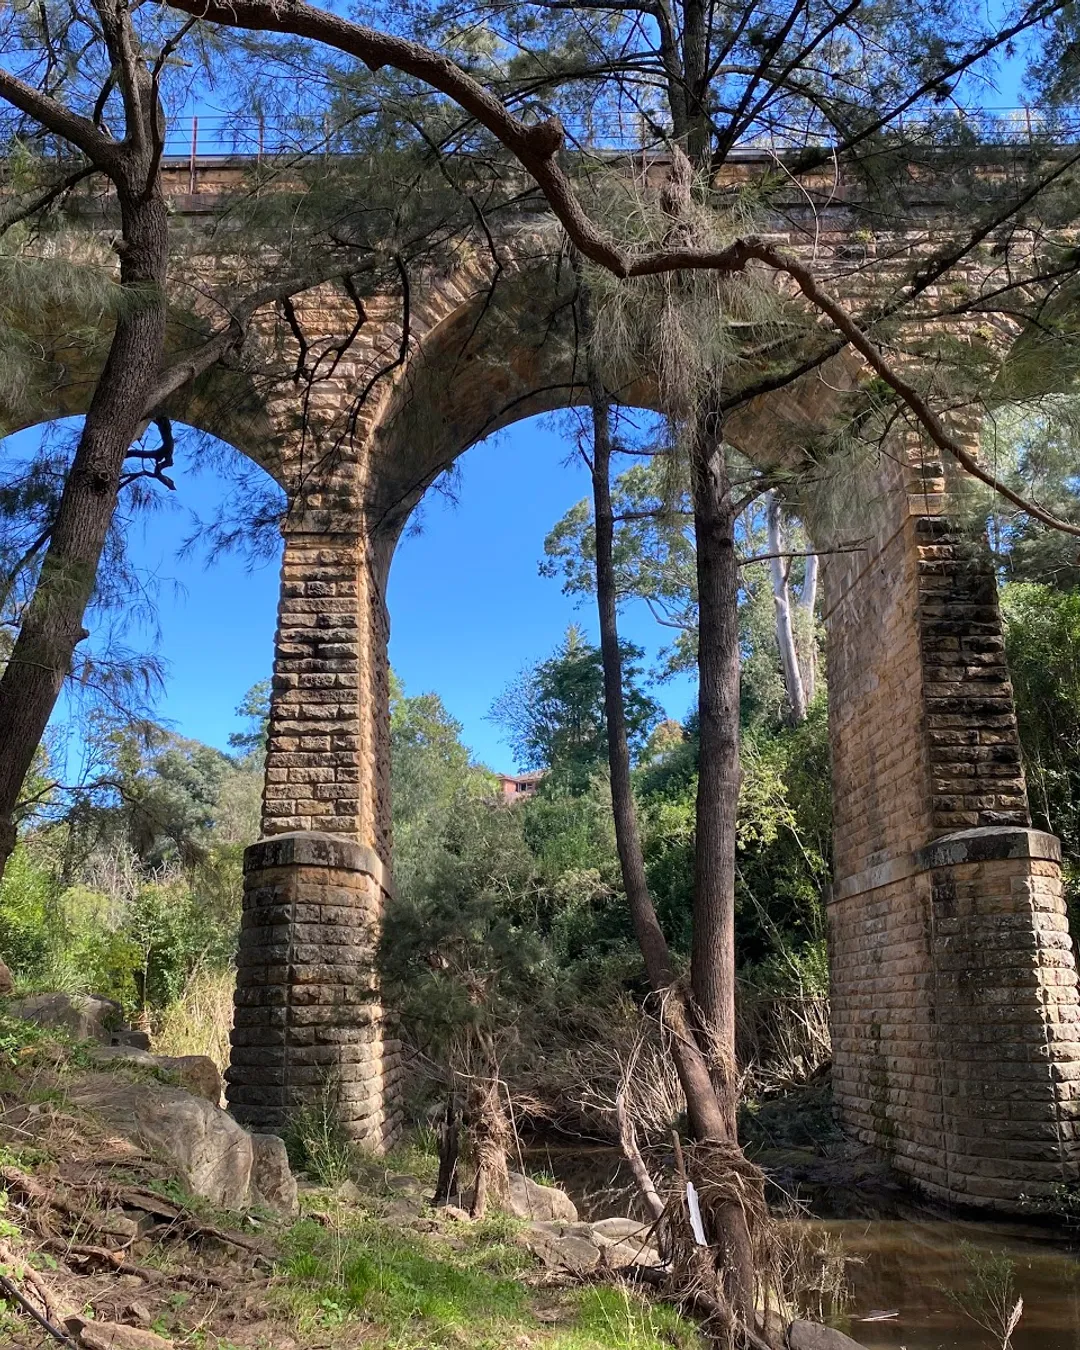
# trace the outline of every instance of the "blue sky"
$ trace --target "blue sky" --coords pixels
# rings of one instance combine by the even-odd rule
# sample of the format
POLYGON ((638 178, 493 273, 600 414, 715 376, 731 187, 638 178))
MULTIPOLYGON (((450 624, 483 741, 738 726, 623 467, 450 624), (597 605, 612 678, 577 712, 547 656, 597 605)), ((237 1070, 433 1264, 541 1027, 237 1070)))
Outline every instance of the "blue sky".
MULTIPOLYGON (((418 529, 403 537, 392 569, 389 590, 392 662, 408 693, 437 692, 464 728, 464 738, 478 759, 499 770, 514 767, 500 729, 486 719, 492 701, 522 668, 551 654, 570 622, 579 622, 595 638, 594 605, 563 596, 559 582, 538 576, 545 534, 566 509, 589 492, 588 474, 578 458, 566 465, 570 446, 549 420, 534 417, 473 448, 459 461, 458 504, 431 492, 422 507, 418 529)), ((270 673, 278 587, 278 557, 256 568, 233 554, 207 565, 204 551, 178 558, 181 545, 215 511, 229 487, 215 470, 194 471, 189 456, 178 455, 177 493, 163 493, 162 509, 144 518, 130 533, 130 553, 144 580, 157 586, 157 634, 144 623, 133 623, 125 639, 130 647, 156 649, 166 664, 166 684, 157 702, 159 717, 183 734, 226 749, 229 733, 240 726, 234 711, 247 688, 270 673)), ((642 607, 633 607, 623 617, 623 636, 642 645, 653 659, 670 637, 642 607)), ((671 716, 684 717, 694 699, 692 681, 685 677, 659 686, 654 692, 671 716)), ((0 443, 0 462, 29 452, 40 433, 31 430, 0 443)))

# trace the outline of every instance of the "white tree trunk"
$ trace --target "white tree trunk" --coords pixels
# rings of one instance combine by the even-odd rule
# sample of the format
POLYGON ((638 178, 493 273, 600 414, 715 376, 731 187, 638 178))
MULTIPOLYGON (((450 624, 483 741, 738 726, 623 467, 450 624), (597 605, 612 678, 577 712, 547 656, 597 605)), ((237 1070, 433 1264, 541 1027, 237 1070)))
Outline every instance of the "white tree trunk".
POLYGON ((805 698, 807 707, 813 702, 816 690, 817 660, 817 646, 815 628, 815 614, 819 572, 819 559, 815 553, 807 557, 805 573, 798 604, 800 615, 800 632, 804 637, 801 653, 801 667, 805 698))
POLYGON ((797 724, 805 720, 807 713, 807 699, 794 635, 788 579, 787 560, 783 557, 784 543, 779 500, 774 492, 769 492, 766 499, 769 564, 775 610, 776 632, 784 682, 793 722, 797 724))

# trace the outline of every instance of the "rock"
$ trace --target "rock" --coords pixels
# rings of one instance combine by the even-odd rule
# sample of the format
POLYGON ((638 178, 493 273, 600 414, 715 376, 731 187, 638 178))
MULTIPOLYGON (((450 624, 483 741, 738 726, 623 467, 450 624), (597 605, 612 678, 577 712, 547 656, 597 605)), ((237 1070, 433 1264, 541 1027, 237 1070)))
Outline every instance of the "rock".
POLYGON ((152 1312, 146 1304, 139 1301, 132 1301, 124 1310, 123 1314, 129 1323, 142 1326, 149 1326, 153 1319, 152 1312))
POLYGON ((591 1226, 594 1236, 611 1243, 637 1239, 645 1240, 652 1232, 654 1225, 627 1217, 612 1217, 594 1222, 591 1226))
POLYGON ((297 1181, 290 1168, 284 1141, 274 1134, 253 1133, 250 1137, 253 1151, 251 1182, 253 1197, 275 1211, 290 1215, 297 1213, 299 1207, 297 1181))
POLYGON ((73 1079, 68 1088, 69 1100, 98 1114, 111 1128, 173 1164, 189 1191, 225 1208, 242 1208, 250 1202, 253 1149, 251 1136, 224 1111, 204 1099, 177 1088, 153 1081, 135 1081, 119 1075, 92 1074, 73 1079))
POLYGON ((232 1117, 204 1099, 184 1091, 155 1086, 142 1092, 136 1105, 136 1122, 139 1138, 150 1150, 160 1153, 176 1164, 189 1190, 223 1208, 240 1209, 249 1203, 253 1160, 252 1138, 232 1117))
POLYGON ((94 995, 72 995, 56 992, 15 999, 9 1006, 9 1011, 15 1016, 42 1026, 65 1030, 78 1039, 99 1041, 103 1046, 111 1044, 115 1035, 125 1027, 121 1005, 115 1001, 94 995))
POLYGON ((663 1264, 659 1251, 653 1246, 645 1243, 641 1240, 628 1239, 616 1243, 602 1244, 602 1255, 606 1264, 614 1269, 624 1266, 642 1266, 657 1267, 663 1264))
POLYGON ((173 1342, 145 1329, 110 1322, 92 1321, 76 1316, 65 1318, 65 1326, 76 1338, 79 1345, 88 1350, 172 1350, 173 1342))
POLYGON ((0 998, 7 998, 14 994, 15 990, 15 982, 9 967, 0 959, 0 998))
POLYGON ((417 1196, 404 1195, 389 1201, 384 1210, 384 1217, 392 1222, 406 1224, 417 1218, 423 1213, 425 1206, 423 1200, 417 1196))
POLYGON ((807 1321, 793 1321, 788 1329, 787 1338, 788 1350, 866 1350, 861 1344, 837 1330, 807 1321))
POLYGON ((587 1225, 566 1225, 549 1221, 538 1221, 530 1224, 520 1235, 520 1241, 550 1269, 565 1269, 577 1274, 594 1269, 600 1260, 600 1248, 579 1230, 589 1231, 587 1225))
POLYGON ((128 1029, 123 1029, 114 1034, 114 1044, 122 1046, 129 1046, 146 1051, 150 1051, 151 1045, 149 1033, 144 1030, 128 1029))
POLYGON ((420 1181, 416 1177, 406 1174, 390 1176, 385 1183, 389 1189, 411 1195, 421 1195, 425 1189, 420 1181))
POLYGON ((512 1214, 521 1218, 542 1221, 559 1221, 575 1223, 578 1218, 577 1210, 571 1199, 560 1189, 539 1184, 521 1173, 509 1172, 509 1183, 508 1206, 512 1214))
MULTIPOLYGON (((196 1055, 184 1056, 160 1056, 128 1044, 101 1047, 94 1052, 95 1061, 103 1064, 128 1063, 163 1072, 187 1091, 202 1097, 216 1105, 220 1104, 222 1092, 221 1076, 216 1064, 209 1057, 196 1055)), ((130 1033, 137 1036, 145 1033, 130 1033)))

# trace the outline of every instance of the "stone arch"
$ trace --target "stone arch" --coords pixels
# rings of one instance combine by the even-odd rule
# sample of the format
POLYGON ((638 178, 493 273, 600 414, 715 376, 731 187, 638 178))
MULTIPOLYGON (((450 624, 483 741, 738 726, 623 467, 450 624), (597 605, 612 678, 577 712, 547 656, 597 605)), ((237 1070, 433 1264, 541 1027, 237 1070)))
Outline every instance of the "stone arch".
MULTIPOLYGON (((1080 1059, 1076 981, 1064 926, 1056 840, 1030 829, 993 577, 986 558, 951 518, 941 458, 898 423, 871 472, 872 509, 854 499, 831 523, 862 540, 859 550, 827 557, 823 570, 830 680, 830 727, 837 812, 836 877, 829 904, 836 1095, 843 1117, 862 1139, 887 1151, 897 1168, 940 1197, 1007 1207, 1078 1171, 1072 1081, 1080 1059)), ((357 1136, 384 1143, 398 1127, 393 1083, 399 1049, 383 1023, 371 957, 383 898, 391 885, 386 732, 386 577, 399 529, 427 485, 472 443, 521 417, 581 400, 582 380, 568 325, 568 281, 551 256, 499 276, 493 293, 483 272, 433 285, 412 351, 371 416, 348 511, 311 515, 287 532, 263 841, 251 851, 230 1099, 242 1118, 273 1126, 332 1069, 344 1118, 357 1136)), ((782 463, 853 400, 861 371, 841 358, 782 393, 757 399, 732 420, 731 439, 760 463, 782 463)), ((645 380, 628 401, 651 406, 645 380)))

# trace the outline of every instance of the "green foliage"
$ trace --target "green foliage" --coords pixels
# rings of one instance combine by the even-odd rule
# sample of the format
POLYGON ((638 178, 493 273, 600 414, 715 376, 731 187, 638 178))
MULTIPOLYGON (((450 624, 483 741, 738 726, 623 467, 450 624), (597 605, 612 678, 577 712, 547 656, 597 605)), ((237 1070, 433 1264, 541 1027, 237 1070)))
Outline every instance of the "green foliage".
POLYGON ((1002 588, 1002 605, 1006 623, 1006 652, 1017 705, 1021 742, 1032 810, 1041 826, 1060 835, 1068 853, 1080 857, 1080 766, 1074 749, 1080 742, 1080 591, 1061 591, 1045 585, 1015 582, 1002 588))
MULTIPOLYGON (((737 825, 736 942, 740 965, 756 965, 779 953, 797 952, 820 937, 823 921, 820 895, 829 878, 831 838, 827 727, 824 705, 818 703, 801 727, 758 727, 744 734, 741 757, 743 776, 737 825)), ((689 952, 692 916, 693 852, 697 787, 696 738, 692 731, 638 772, 643 841, 650 885, 661 920, 676 952, 689 952)))
POLYGON ((261 755, 265 748, 270 714, 271 680, 265 679, 258 682, 247 691, 235 712, 249 723, 244 731, 231 733, 228 739, 229 747, 245 755, 261 755))
POLYGON ((471 1262, 454 1263, 435 1254, 428 1245, 369 1220, 353 1224, 344 1233, 333 1232, 309 1220, 302 1220, 287 1234, 281 1270, 291 1303, 317 1324, 331 1325, 349 1318, 381 1323, 399 1335, 406 1330, 423 1331, 426 1345, 439 1346, 456 1343, 457 1336, 469 1327, 489 1338, 522 1316, 526 1305, 524 1286, 486 1271, 486 1252, 474 1253, 471 1262))
POLYGON ((243 846, 257 835, 258 822, 253 800, 261 788, 261 769, 251 756, 238 764, 217 751, 153 727, 113 725, 93 718, 86 730, 103 776, 66 811, 47 804, 27 821, 0 887, 0 948, 22 987, 98 993, 118 999, 128 1011, 159 1009, 180 998, 196 970, 225 970, 231 965, 239 925, 243 846))
POLYGON ((477 799, 493 794, 493 779, 488 772, 472 763, 468 749, 460 742, 461 725, 449 716, 437 694, 406 696, 398 681, 392 677, 390 707, 392 808, 395 840, 395 877, 398 888, 410 888, 413 878, 432 865, 433 855, 441 846, 442 836, 461 798, 477 799))
POLYGON ((20 843, 11 856, 0 884, 0 951, 13 972, 24 978, 32 978, 32 973, 44 970, 49 960, 52 937, 51 930, 56 927, 55 894, 51 876, 47 870, 36 864, 31 851, 25 843, 20 843))
MULTIPOLYGON (((489 716, 507 731, 507 739, 521 765, 546 771, 545 787, 549 790, 564 788, 574 793, 585 791, 592 776, 607 763, 607 739, 603 687, 603 667, 599 649, 587 641, 579 627, 571 624, 561 645, 551 657, 523 673, 496 701, 489 716)), ((623 643, 624 696, 628 741, 632 751, 640 750, 661 714, 658 704, 641 688, 640 649, 623 643)))
POLYGON ((544 953, 531 919, 535 871, 517 812, 490 801, 478 801, 465 796, 447 821, 439 848, 410 887, 401 889, 388 910, 382 956, 384 977, 396 1008, 418 1042, 445 1056, 472 1032, 489 1034, 513 1024, 523 1001, 540 977, 544 953))
POLYGON ((341 1124, 334 1107, 332 1086, 328 1084, 316 1099, 295 1111, 287 1122, 284 1139, 292 1168, 307 1173, 315 1181, 327 1186, 339 1185, 349 1178, 355 1162, 353 1145, 341 1124))
POLYGON ((302 1219, 286 1234, 277 1282, 282 1298, 298 1317, 302 1330, 363 1324, 363 1342, 381 1350, 467 1350, 501 1350, 509 1344, 545 1350, 691 1350, 701 1343, 694 1327, 669 1308, 654 1306, 624 1287, 567 1291, 545 1290, 543 1320, 532 1309, 533 1290, 517 1277, 531 1260, 513 1240, 514 1229, 501 1218, 447 1227, 447 1240, 396 1231, 371 1218, 349 1216, 337 1228, 302 1219))
POLYGON ((943 1292, 951 1303, 984 1330, 1001 1350, 1010 1350, 1011 1336, 1021 1317, 1023 1305, 1015 1290, 1015 1263, 1006 1252, 981 1248, 964 1240, 959 1246, 971 1272, 963 1289, 945 1288, 943 1292))

